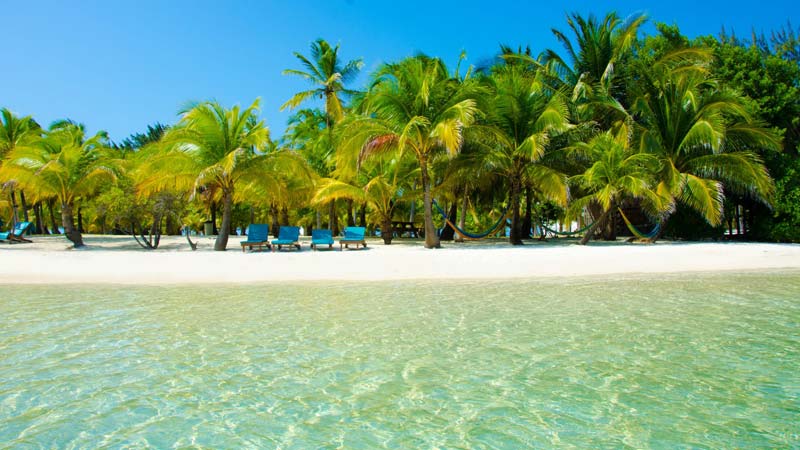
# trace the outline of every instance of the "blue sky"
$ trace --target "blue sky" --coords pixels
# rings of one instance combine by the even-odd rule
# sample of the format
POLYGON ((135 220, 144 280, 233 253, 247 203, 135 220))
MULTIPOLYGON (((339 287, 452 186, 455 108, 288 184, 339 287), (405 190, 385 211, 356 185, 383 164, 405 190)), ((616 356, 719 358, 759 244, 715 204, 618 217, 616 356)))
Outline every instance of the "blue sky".
POLYGON ((261 96, 262 114, 274 137, 282 136, 289 113, 278 109, 294 92, 309 88, 301 78, 280 75, 285 68, 299 68, 292 51, 307 53, 310 42, 319 37, 341 45, 340 54, 346 59, 363 58, 366 72, 353 87, 362 88, 368 73, 382 62, 397 60, 421 51, 453 63, 464 49, 470 63, 478 63, 494 56, 501 42, 514 46, 529 44, 535 53, 549 47, 559 49, 549 29, 566 29, 565 12, 603 15, 612 9, 623 16, 642 11, 650 17, 650 32, 655 21, 678 24, 686 35, 716 34, 723 26, 745 36, 753 29, 768 32, 792 20, 797 27, 800 8, 791 1, 766 0, 758 3, 730 0, 635 2, 577 1, 544 5, 539 2, 513 1, 416 1, 388 2, 360 0, 230 1, 131 0, 22 2, 14 0, 0 0, 3 17, 3 57, 0 63, 0 104, 24 116, 29 114, 45 125, 56 119, 69 118, 86 124, 90 131, 107 130, 116 141, 155 122, 175 123, 178 109, 188 101, 215 99, 226 105, 247 104, 261 96))

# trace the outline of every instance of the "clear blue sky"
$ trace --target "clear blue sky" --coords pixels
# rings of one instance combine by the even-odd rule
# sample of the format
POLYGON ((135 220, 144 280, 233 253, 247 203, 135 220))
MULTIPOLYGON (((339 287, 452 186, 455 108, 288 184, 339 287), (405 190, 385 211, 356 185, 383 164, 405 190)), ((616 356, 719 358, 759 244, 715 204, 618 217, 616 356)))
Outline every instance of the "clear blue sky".
MULTIPOLYGON (((277 110, 293 93, 308 87, 301 78, 280 75, 285 68, 299 68, 291 52, 307 53, 310 42, 319 37, 340 45, 344 59, 364 58, 366 74, 383 62, 396 60, 420 51, 454 62, 462 50, 466 50, 469 63, 479 63, 495 55, 499 44, 530 45, 535 54, 548 47, 559 49, 549 29, 566 29, 565 12, 602 15, 613 9, 623 16, 642 11, 650 17, 650 32, 655 21, 678 24, 686 35, 716 34, 723 26, 745 36, 754 28, 767 33, 791 20, 800 26, 800 7, 792 0, 768 0, 757 2, 730 0, 624 2, 575 1, 545 5, 539 1, 409 1, 385 2, 372 0, 216 1, 160 1, 0 0, 3 57, 0 61, 0 104, 22 115, 32 115, 45 126, 55 119, 68 118, 85 123, 91 132, 105 128, 117 142, 155 122, 174 123, 180 106, 191 100, 215 99, 226 105, 248 104, 258 97, 262 98, 262 114, 274 137, 282 136, 289 113, 277 110)), ((362 88, 367 76, 363 76, 353 87, 362 88)))

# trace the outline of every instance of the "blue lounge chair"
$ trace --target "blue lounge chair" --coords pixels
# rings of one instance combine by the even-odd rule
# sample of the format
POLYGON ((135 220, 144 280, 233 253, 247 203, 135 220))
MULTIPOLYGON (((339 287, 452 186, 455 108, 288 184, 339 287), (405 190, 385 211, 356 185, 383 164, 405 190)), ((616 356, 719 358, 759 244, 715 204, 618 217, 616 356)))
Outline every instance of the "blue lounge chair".
POLYGON ((317 247, 321 245, 328 245, 329 249, 332 249, 332 245, 335 243, 332 237, 332 233, 330 229, 313 229, 312 232, 311 248, 317 251, 317 247))
POLYGON ((241 241, 242 249, 244 253, 246 246, 252 250, 253 247, 259 247, 260 249, 265 246, 271 250, 271 246, 268 240, 269 224, 250 224, 246 241, 241 241))
POLYGON ((346 227, 344 231, 344 235, 340 242, 340 250, 342 250, 342 247, 349 248, 349 245, 355 245, 356 250, 359 246, 367 247, 367 245, 364 238, 365 234, 365 227, 346 227))
POLYGON ((7 232, 0 232, 0 241, 8 241, 8 243, 21 243, 19 242, 31 243, 32 241, 28 239, 24 238, 24 234, 31 225, 31 222, 18 222, 14 228, 14 229, 7 232))
POLYGON ((279 251, 284 246, 293 246, 300 250, 299 237, 299 227, 295 226, 280 226, 278 239, 271 241, 273 253, 276 247, 279 251))

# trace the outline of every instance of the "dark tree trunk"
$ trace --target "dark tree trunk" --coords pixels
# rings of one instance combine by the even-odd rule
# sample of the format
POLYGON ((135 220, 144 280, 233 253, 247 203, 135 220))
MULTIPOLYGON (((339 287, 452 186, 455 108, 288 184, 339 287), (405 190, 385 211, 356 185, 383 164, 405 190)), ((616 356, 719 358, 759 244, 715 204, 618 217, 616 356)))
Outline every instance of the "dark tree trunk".
POLYGON ((520 199, 521 185, 518 177, 514 177, 511 181, 511 205, 512 219, 509 236, 509 241, 511 245, 521 245, 523 244, 520 233, 520 199))
POLYGON ((24 193, 24 192, 21 188, 19 192, 20 198, 20 205, 22 209, 22 212, 23 218, 25 222, 29 222, 28 206, 26 200, 24 193))
POLYGON ((365 203, 360 206, 359 213, 359 226, 361 227, 365 227, 367 226, 366 221, 366 207, 367 207, 366 203, 365 203))
MULTIPOLYGON (((415 222, 416 202, 417 201, 412 201, 410 207, 409 222, 415 222)), ((415 180, 412 185, 412 190, 416 191, 417 184, 416 180, 415 180)))
POLYGON ((288 226, 289 224, 289 219, 288 208, 284 206, 281 210, 281 225, 288 226))
POLYGON ((337 218, 335 199, 329 203, 329 227, 332 231, 332 235, 338 235, 339 233, 338 216, 337 218))
POLYGON ((279 216, 278 218, 279 212, 277 206, 273 204, 270 207, 270 213, 272 221, 271 234, 276 237, 279 235, 280 224, 279 221, 279 216))
POLYGON ((83 207, 79 206, 77 212, 78 228, 77 228, 80 233, 83 233, 84 231, 82 215, 82 208, 83 207))
POLYGON ((322 229, 322 220, 320 211, 317 209, 315 212, 315 228, 318 229, 322 229))
POLYGON ((73 217, 73 206, 63 202, 61 204, 62 225, 64 229, 64 233, 68 240, 70 240, 75 248, 83 247, 84 245, 80 231, 75 229, 73 217))
POLYGON ((580 245, 586 245, 593 236, 598 229, 603 225, 605 221, 609 219, 610 213, 613 209, 613 207, 608 210, 604 212, 586 232, 582 239, 579 242, 580 245))
POLYGON ((355 226, 355 217, 353 207, 353 201, 352 199, 348 199, 346 200, 347 212, 347 225, 352 227, 355 226))
POLYGON ((214 247, 214 251, 225 251, 227 246, 231 226, 232 208, 233 192, 229 191, 223 193, 223 215, 221 227, 217 236, 214 247))
POLYGON ((433 222, 431 189, 427 161, 425 158, 420 158, 421 178, 424 194, 423 199, 425 227, 425 248, 432 249, 441 247, 440 240, 433 222))
MULTIPOLYGON (((455 236, 455 230, 449 226, 445 226, 442 231, 440 238, 440 240, 447 241, 452 241, 455 236)), ((455 223, 456 219, 457 209, 457 202, 453 202, 451 206, 448 211, 448 219, 451 223, 455 223)))
POLYGON ((41 202, 37 202, 33 207, 35 218, 35 222, 36 232, 40 234, 47 234, 44 224, 42 216, 42 206, 41 202))
POLYGON ((218 235, 217 220, 217 206, 216 202, 212 202, 210 210, 211 214, 212 230, 212 235, 218 235))
POLYGON ((393 237, 392 222, 392 217, 390 213, 389 215, 383 218, 381 224, 381 236, 383 240, 385 245, 390 245, 392 241, 393 237), (384 230, 389 230, 389 232, 384 232, 384 230))
POLYGON ((48 202, 49 209, 49 213, 52 226, 52 234, 60 234, 60 231, 58 227, 58 223, 56 219, 55 208, 55 199, 50 199, 48 202))
POLYGON ((522 227, 520 237, 523 239, 530 239, 533 237, 531 232, 532 228, 532 199, 531 190, 530 186, 525 186, 525 212, 524 216, 522 220, 522 227))
POLYGON ((10 191, 10 199, 12 210, 12 226, 16 226, 16 224, 18 221, 18 215, 16 197, 15 191, 12 188, 10 191))
MULTIPOLYGON (((254 208, 250 205, 249 212, 249 222, 248 226, 254 223, 255 221, 255 213, 254 208)), ((250 234, 245 232, 247 231, 247 227, 246 226, 243 230, 243 235, 245 235, 250 234)))

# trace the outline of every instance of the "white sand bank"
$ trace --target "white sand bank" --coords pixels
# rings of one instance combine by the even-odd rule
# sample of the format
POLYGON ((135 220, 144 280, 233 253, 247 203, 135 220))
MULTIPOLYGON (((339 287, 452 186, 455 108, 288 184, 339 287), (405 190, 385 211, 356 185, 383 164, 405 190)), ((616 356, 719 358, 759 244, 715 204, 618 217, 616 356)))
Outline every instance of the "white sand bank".
POLYGON ((570 241, 531 242, 523 247, 512 247, 503 242, 443 243, 444 249, 426 251, 420 241, 397 240, 390 246, 384 246, 380 240, 370 240, 368 249, 363 251, 311 251, 305 242, 301 252, 256 252, 241 254, 239 243, 241 237, 231 237, 228 252, 214 252, 212 238, 201 238, 199 249, 193 252, 182 237, 164 237, 160 249, 153 251, 142 250, 129 236, 86 236, 87 249, 69 250, 69 243, 62 237, 34 237, 35 244, 0 244, 0 284, 118 283, 122 284, 231 283, 324 280, 480 279, 604 275, 679 272, 738 271, 774 269, 800 270, 800 245, 747 243, 677 243, 661 242, 654 245, 615 243, 593 243, 588 246, 579 246, 570 241))

